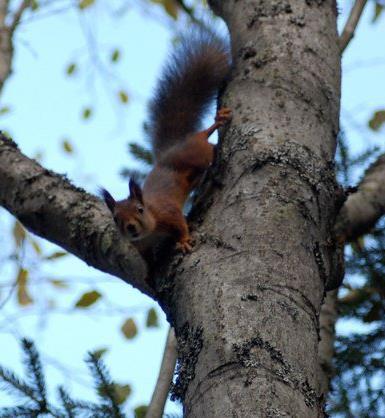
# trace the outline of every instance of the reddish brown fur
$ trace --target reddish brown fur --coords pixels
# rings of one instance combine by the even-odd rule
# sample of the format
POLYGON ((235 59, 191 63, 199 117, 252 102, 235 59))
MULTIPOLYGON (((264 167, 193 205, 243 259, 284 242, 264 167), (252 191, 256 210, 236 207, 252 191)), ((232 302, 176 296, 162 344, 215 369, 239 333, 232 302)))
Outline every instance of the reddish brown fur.
POLYGON ((155 166, 146 179, 143 189, 143 195, 137 196, 131 196, 127 199, 115 203, 113 210, 114 219, 122 233, 128 236, 133 243, 143 252, 153 245, 159 235, 172 236, 177 243, 177 248, 184 252, 191 251, 191 239, 186 220, 183 214, 183 206, 190 193, 200 180, 202 175, 212 162, 214 153, 212 144, 207 141, 212 132, 231 118, 231 112, 227 109, 221 109, 217 115, 215 124, 205 130, 189 136, 186 140, 170 148, 157 162, 155 166), (135 229, 134 235, 129 231, 130 227, 135 229))
POLYGON ((210 33, 199 33, 183 38, 180 45, 165 68, 150 105, 149 126, 153 153, 156 159, 155 166, 146 179, 143 190, 131 178, 130 183, 130 198, 117 202, 106 190, 102 191, 106 203, 113 214, 115 221, 123 235, 127 236, 143 254, 152 249, 162 235, 172 237, 177 242, 177 248, 184 252, 191 251, 191 239, 186 220, 183 214, 183 206, 193 188, 196 187, 203 174, 213 161, 213 146, 207 141, 210 135, 232 117, 229 109, 218 110, 214 124, 204 131, 198 131, 201 119, 228 75, 230 67, 230 59, 228 45, 221 39, 210 33))

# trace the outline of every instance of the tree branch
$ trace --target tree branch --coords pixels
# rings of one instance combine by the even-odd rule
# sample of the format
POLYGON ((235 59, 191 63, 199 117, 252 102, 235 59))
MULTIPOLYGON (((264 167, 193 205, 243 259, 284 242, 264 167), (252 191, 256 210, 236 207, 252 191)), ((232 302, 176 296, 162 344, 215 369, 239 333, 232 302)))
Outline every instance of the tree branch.
POLYGON ((357 192, 350 195, 341 210, 336 222, 336 234, 339 240, 344 241, 351 241, 368 232, 385 213, 385 154, 383 154, 368 169, 358 187, 357 192))
POLYGON ((356 0, 353 6, 347 21, 341 35, 339 39, 341 53, 343 53, 349 43, 353 37, 360 18, 362 14, 364 8, 368 0, 356 0))
POLYGON ((62 247, 95 268, 120 278, 149 296, 154 297, 154 293, 145 281, 146 273, 146 264, 134 247, 120 237, 109 212, 101 200, 72 185, 66 177, 55 173, 44 168, 35 161, 22 154, 15 143, 0 133, 0 205, 4 207, 21 221, 25 227, 40 236, 62 247))
POLYGON ((7 0, 0 0, 0 93, 2 89, 6 80, 11 72, 11 66, 13 53, 12 42, 12 38, 10 35, 9 29, 6 25, 6 19, 8 11, 9 1, 7 0))
POLYGON ((9 25, 9 29, 11 33, 13 33, 18 25, 25 10, 30 6, 31 0, 23 0, 19 6, 19 8, 15 11, 11 24, 9 25))
POLYGON ((177 356, 177 344, 174 329, 170 327, 167 338, 166 344, 157 382, 146 414, 146 418, 162 418, 165 405, 170 388, 175 368, 177 356))

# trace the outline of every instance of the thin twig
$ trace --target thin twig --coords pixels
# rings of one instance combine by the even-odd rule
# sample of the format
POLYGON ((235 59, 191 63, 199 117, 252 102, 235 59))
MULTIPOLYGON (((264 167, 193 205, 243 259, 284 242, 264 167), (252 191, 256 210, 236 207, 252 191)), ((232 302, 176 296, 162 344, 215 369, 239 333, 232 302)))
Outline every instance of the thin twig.
POLYGON ((341 35, 339 39, 340 48, 341 54, 343 52, 353 37, 364 8, 368 0, 356 0, 356 1, 351 11, 347 21, 341 35))
POLYGON ((10 289, 7 295, 0 304, 0 310, 2 310, 7 303, 11 298, 18 284, 18 282, 16 279, 12 284, 10 289))
POLYGON ((165 405, 174 373, 177 355, 176 344, 177 346, 174 330, 171 326, 168 333, 168 334, 165 348, 161 365, 157 382, 146 414, 145 418, 162 418, 165 405))
POLYGON ((31 2, 31 0, 23 0, 20 5, 18 9, 15 12, 13 16, 13 19, 9 27, 10 32, 13 33, 18 25, 25 10, 30 6, 31 2))
POLYGON ((209 29, 202 19, 197 18, 192 7, 190 7, 185 4, 184 0, 176 0, 177 5, 188 15, 193 23, 203 28, 204 29, 209 30, 209 29))

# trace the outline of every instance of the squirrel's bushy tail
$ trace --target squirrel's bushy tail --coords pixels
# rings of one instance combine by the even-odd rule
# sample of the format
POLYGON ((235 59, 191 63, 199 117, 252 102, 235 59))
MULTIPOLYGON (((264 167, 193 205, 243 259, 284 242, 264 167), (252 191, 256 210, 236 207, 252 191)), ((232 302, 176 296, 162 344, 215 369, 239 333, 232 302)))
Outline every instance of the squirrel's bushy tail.
POLYGON ((183 139, 189 134, 198 130, 202 118, 221 87, 229 72, 231 63, 229 48, 226 41, 215 35, 207 32, 200 32, 183 37, 177 48, 166 65, 159 81, 153 98, 150 104, 150 116, 149 125, 152 144, 156 159, 175 144, 183 139))

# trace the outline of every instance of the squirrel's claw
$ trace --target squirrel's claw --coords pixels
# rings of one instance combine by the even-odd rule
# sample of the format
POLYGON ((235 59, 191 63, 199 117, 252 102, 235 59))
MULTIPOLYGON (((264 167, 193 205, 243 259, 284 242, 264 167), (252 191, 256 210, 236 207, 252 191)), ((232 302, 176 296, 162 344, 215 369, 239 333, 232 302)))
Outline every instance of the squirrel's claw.
POLYGON ((215 122, 219 125, 222 126, 227 122, 231 120, 232 116, 232 112, 230 108, 222 108, 218 110, 215 118, 215 122))
POLYGON ((191 253, 192 251, 192 241, 190 238, 189 240, 177 242, 176 245, 176 250, 181 252, 184 254, 191 253))

